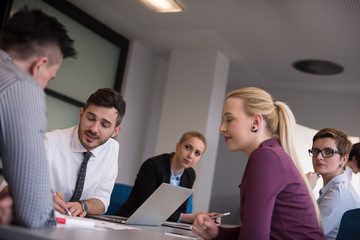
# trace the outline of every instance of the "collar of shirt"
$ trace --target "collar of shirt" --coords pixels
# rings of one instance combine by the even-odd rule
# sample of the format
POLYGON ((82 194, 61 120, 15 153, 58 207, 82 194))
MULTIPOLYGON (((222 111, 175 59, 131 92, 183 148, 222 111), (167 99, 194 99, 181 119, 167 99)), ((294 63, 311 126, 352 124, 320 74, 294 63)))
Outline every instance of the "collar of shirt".
POLYGON ((173 185, 179 186, 180 184, 181 177, 184 171, 184 170, 179 173, 179 174, 175 176, 172 169, 171 168, 170 166, 171 175, 170 178, 170 184, 173 185))
POLYGON ((335 177, 328 182, 324 187, 319 190, 319 192, 320 196, 325 193, 331 188, 335 185, 339 183, 344 181, 348 181, 348 180, 347 176, 343 173, 341 174, 340 174, 335 177))
POLYGON ((11 57, 8 53, 3 50, 0 49, 0 57, 4 59, 9 62, 13 62, 12 58, 11 57))
POLYGON ((260 144, 259 148, 262 147, 270 146, 274 145, 276 146, 280 146, 280 144, 276 138, 270 138, 264 141, 260 144))

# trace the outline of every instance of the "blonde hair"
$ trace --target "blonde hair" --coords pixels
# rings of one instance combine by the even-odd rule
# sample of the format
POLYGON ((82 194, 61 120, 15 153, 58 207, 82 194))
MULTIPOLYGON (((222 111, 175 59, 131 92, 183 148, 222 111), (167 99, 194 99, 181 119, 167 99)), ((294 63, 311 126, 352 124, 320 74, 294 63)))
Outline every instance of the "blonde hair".
POLYGON ((181 144, 187 140, 192 137, 196 137, 203 142, 204 145, 204 149, 203 154, 205 151, 207 146, 207 142, 204 136, 200 132, 194 131, 187 131, 189 132, 185 132, 181 137, 179 141, 179 144, 181 144))
POLYGON ((295 118, 289 107, 284 102, 274 101, 269 93, 261 89, 254 87, 247 87, 230 92, 227 96, 227 99, 235 97, 239 97, 243 100, 244 108, 246 113, 251 116, 257 114, 261 114, 266 123, 266 127, 269 133, 279 141, 285 152, 289 154, 306 185, 314 205, 317 218, 320 228, 322 229, 321 219, 318 205, 313 194, 312 189, 305 176, 296 153, 293 141, 293 130, 296 124, 295 118))

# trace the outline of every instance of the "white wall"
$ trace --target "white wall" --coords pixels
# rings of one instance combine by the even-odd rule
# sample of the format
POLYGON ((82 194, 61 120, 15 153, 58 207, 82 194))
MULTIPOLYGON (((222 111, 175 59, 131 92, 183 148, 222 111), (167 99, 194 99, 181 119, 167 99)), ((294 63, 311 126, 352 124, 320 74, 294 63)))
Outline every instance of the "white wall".
POLYGON ((129 54, 124 81, 122 88, 122 93, 127 104, 125 116, 121 125, 122 129, 117 137, 120 145, 119 162, 119 172, 116 182, 119 182, 133 185, 137 173, 141 164, 145 158, 153 155, 155 140, 157 135, 158 121, 161 109, 161 103, 163 92, 163 83, 166 71, 166 62, 158 58, 136 41, 131 44, 129 54))
POLYGON ((230 212, 230 215, 222 219, 222 223, 231 224, 239 224, 240 222, 239 210, 240 202, 240 192, 239 185, 241 181, 245 167, 247 163, 247 157, 244 153, 240 152, 231 152, 229 151, 222 135, 220 135, 219 140, 219 144, 217 156, 217 160, 215 170, 214 178, 212 188, 212 192, 210 206, 209 211, 212 212, 214 211, 219 212, 230 212))
POLYGON ((275 100, 280 100, 286 102, 292 110, 298 123, 302 125, 316 129, 319 129, 327 127, 333 127, 342 129, 346 133, 351 136, 360 136, 359 120, 360 118, 360 109, 358 105, 360 99, 360 95, 357 93, 348 93, 336 92, 328 93, 319 91, 315 91, 291 90, 268 89, 275 100))
POLYGON ((195 191, 193 205, 194 211, 207 211, 209 207, 211 187, 216 159, 219 132, 212 130, 220 125, 221 119, 219 112, 221 112, 223 99, 225 95, 229 65, 229 59, 220 52, 213 49, 173 49, 171 53, 163 103, 156 148, 156 153, 159 154, 175 150, 175 146, 182 134, 187 131, 194 130, 201 132, 207 139, 207 149, 202 159, 195 165, 196 179, 194 186, 195 191))

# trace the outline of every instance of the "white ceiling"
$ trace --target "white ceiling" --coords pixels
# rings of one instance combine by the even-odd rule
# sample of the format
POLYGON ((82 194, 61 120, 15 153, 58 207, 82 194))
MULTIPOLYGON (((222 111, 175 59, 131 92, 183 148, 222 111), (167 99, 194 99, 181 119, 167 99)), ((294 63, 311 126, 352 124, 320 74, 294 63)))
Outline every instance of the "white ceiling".
POLYGON ((171 49, 178 48, 205 48, 218 49, 231 59, 231 65, 229 75, 229 88, 237 88, 247 85, 260 85, 266 88, 287 89, 317 90, 355 93, 360 92, 360 1, 356 0, 205 0, 177 0, 185 10, 180 13, 155 13, 142 4, 140 0, 70 0, 70 2, 129 39, 138 41, 159 55, 165 57, 169 55, 171 49), (344 72, 336 75, 313 75, 297 71, 292 66, 293 62, 302 59, 319 59, 333 61, 345 67, 344 72))

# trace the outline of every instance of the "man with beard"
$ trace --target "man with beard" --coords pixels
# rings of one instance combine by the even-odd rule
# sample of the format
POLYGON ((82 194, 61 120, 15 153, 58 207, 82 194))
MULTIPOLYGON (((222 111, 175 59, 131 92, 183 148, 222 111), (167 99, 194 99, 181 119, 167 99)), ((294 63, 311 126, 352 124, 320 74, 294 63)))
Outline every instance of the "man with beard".
POLYGON ((120 124, 124 115, 126 105, 120 93, 108 88, 104 88, 98 90, 89 97, 84 107, 80 109, 79 120, 79 125, 67 129, 57 130, 47 133, 45 142, 50 169, 50 182, 54 195, 54 207, 59 213, 82 217, 88 214, 101 214, 106 211, 110 201, 111 194, 118 171, 118 156, 119 146, 117 141, 111 138, 116 136, 121 129, 120 124), (66 204, 66 209, 62 208, 64 201, 66 204))

